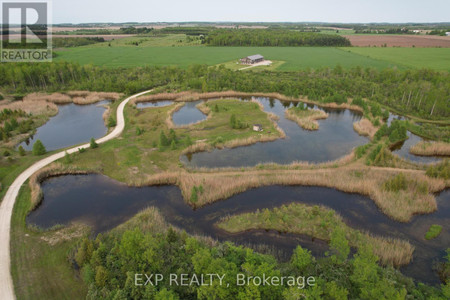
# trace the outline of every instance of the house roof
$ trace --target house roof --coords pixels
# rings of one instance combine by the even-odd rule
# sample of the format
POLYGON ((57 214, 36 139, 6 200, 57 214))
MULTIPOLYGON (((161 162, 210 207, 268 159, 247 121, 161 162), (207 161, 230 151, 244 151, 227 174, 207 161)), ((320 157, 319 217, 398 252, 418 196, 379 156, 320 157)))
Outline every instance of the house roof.
POLYGON ((261 59, 265 58, 261 55, 257 54, 256 55, 248 56, 248 59, 253 60, 261 59))

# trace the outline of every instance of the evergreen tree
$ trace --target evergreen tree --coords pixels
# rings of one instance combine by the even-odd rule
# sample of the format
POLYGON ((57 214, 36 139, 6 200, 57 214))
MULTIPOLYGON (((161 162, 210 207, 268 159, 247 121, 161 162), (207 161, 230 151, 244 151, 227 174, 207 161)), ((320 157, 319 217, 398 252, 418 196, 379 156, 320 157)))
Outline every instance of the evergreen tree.
POLYGON ((21 156, 25 156, 26 154, 26 153, 22 145, 20 145, 18 149, 19 155, 21 156))
POLYGON ((34 144, 32 150, 33 155, 38 156, 43 155, 47 152, 45 147, 41 141, 39 140, 37 140, 34 144))
POLYGON ((91 138, 90 143, 90 148, 93 149, 98 148, 98 144, 96 142, 94 138, 91 138))

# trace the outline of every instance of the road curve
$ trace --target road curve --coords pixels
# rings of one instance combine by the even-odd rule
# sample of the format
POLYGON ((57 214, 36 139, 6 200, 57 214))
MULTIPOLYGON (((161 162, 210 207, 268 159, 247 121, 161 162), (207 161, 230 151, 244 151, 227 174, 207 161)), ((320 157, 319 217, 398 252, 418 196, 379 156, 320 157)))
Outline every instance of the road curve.
MULTIPOLYGON (((14 288, 11 273, 10 246, 10 230, 11 220, 14 204, 17 197, 22 186, 30 176, 40 169, 57 160, 65 156, 65 152, 72 153, 77 152, 79 148, 86 148, 90 146, 90 143, 79 146, 54 154, 35 163, 19 175, 14 181, 7 191, 0 205, 0 299, 5 300, 11 300, 15 299, 14 288)), ((132 99, 147 93, 151 92, 151 90, 142 92, 129 97, 120 103, 117 109, 117 124, 112 132, 96 141, 98 144, 103 143, 119 136, 122 132, 125 126, 124 115, 124 109, 126 104, 132 99)))

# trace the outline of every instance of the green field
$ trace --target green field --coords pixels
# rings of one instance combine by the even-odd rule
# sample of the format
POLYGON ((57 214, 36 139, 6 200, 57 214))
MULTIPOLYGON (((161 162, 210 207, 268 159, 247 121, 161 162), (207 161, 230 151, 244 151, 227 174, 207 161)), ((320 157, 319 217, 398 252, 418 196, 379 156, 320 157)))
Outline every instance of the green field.
POLYGON ((109 47, 87 46, 57 51, 58 56, 55 61, 65 60, 85 64, 101 65, 112 67, 130 67, 150 65, 160 66, 167 65, 186 67, 192 64, 200 64, 215 65, 232 61, 249 55, 258 54, 264 55, 267 59, 277 61, 286 61, 276 70, 289 71, 307 68, 332 67, 339 65, 348 68, 357 66, 372 67, 380 69, 396 65, 396 63, 371 58, 335 48, 319 47, 201 47, 197 46, 175 47, 139 47, 125 46, 109 47))
POLYGON ((358 54, 367 58, 368 59, 372 59, 381 60, 393 64, 397 64, 409 68, 428 68, 438 70, 450 71, 450 48, 383 48, 349 47, 350 48, 343 48, 350 53, 358 54))

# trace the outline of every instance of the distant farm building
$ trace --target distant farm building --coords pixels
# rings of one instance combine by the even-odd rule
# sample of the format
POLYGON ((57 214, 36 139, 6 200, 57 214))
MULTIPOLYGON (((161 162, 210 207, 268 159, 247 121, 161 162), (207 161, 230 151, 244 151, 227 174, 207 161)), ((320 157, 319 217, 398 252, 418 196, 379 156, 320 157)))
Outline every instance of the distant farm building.
POLYGON ((240 62, 243 64, 250 65, 264 61, 264 57, 262 55, 256 54, 258 55, 254 55, 250 56, 240 59, 240 62))
POLYGON ((446 36, 450 36, 450 32, 446 32, 446 36))
POLYGON ((253 130, 257 132, 261 132, 263 129, 262 130, 262 125, 260 124, 254 124, 253 126, 253 130))

